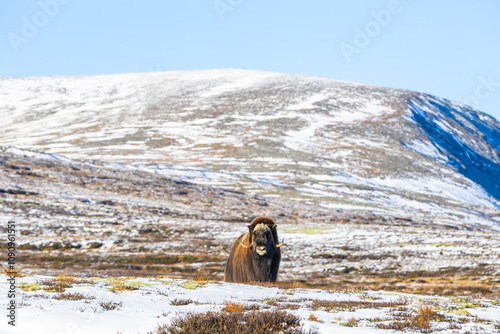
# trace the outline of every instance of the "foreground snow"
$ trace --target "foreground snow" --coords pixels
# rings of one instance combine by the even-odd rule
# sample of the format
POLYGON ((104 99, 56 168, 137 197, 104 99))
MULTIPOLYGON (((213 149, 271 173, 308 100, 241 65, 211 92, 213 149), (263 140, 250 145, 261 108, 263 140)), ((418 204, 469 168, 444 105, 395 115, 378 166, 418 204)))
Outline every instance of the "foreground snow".
MULTIPOLYGON (((278 308, 283 309, 300 317, 305 328, 318 333, 350 333, 385 332, 376 325, 390 323, 398 312, 415 313, 420 305, 429 305, 436 312, 446 317, 446 321, 431 323, 432 329, 440 333, 459 333, 469 331, 488 333, 498 332, 500 314, 500 300, 494 300, 420 296, 394 293, 366 291, 333 291, 296 288, 292 289, 212 282, 201 282, 152 278, 124 278, 116 279, 90 278, 79 281, 66 288, 63 295, 57 292, 47 292, 47 281, 58 281, 54 278, 43 276, 31 276, 18 279, 17 300, 19 308, 15 328, 8 325, 4 315, 0 324, 0 333, 144 333, 154 330, 157 324, 168 323, 177 316, 190 312, 204 312, 222 309, 226 303, 237 303, 255 305, 261 310, 278 308), (319 307, 324 302, 344 301, 365 302, 366 307, 319 307), (79 293, 86 297, 80 300, 55 299, 79 293), (383 302, 394 302, 393 307, 380 307, 383 302), (357 327, 348 327, 353 324, 357 327)), ((0 303, 7 306, 7 276, 0 274, 0 303)))

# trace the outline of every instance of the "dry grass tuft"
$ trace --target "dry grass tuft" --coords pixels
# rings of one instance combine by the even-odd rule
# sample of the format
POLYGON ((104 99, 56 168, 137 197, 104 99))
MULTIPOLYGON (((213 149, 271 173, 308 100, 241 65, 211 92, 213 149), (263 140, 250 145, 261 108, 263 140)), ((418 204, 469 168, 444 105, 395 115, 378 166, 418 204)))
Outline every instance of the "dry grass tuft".
POLYGON ((117 303, 119 302, 107 301, 99 301, 98 303, 103 309, 107 311, 112 310, 118 309, 123 305, 122 302, 117 303))
POLYGON ((342 326, 349 327, 358 327, 358 320, 354 317, 353 317, 348 320, 348 321, 341 323, 342 326))
POLYGON ((220 311, 224 312, 233 313, 241 313, 247 311, 254 311, 259 310, 259 306, 255 305, 251 305, 234 302, 225 302, 224 308, 220 311))
POLYGON ((73 287, 73 285, 80 282, 73 277, 69 276, 59 273, 58 275, 50 279, 42 280, 39 282, 44 290, 48 292, 57 292, 61 293, 65 291, 65 289, 73 287))
POLYGON ((205 284, 210 282, 211 280, 210 276, 207 274, 203 274, 203 273, 199 275, 198 274, 197 280, 199 284, 205 284))
POLYGON ((183 306, 188 305, 194 303, 195 303, 195 301, 191 299, 178 299, 176 298, 172 300, 170 304, 174 306, 183 306))
POLYGON ((324 321, 321 320, 317 318, 314 314, 310 314, 309 318, 307 318, 311 321, 323 323, 324 321))
POLYGON ((226 302, 224 307, 222 310, 223 312, 236 313, 240 313, 245 312, 245 305, 241 303, 231 302, 226 302))
POLYGON ((10 277, 14 277, 19 278, 17 277, 22 277, 23 275, 20 270, 21 269, 12 270, 7 266, 0 266, 0 274, 2 274, 6 275, 10 277))
POLYGON ((370 308, 397 308, 408 304, 408 300, 404 299, 393 301, 365 301, 367 300, 359 301, 347 301, 325 300, 319 300, 313 299, 310 307, 314 310, 315 309, 324 309, 328 311, 354 311, 361 308, 363 309, 370 308))
POLYGON ((425 329, 430 328, 430 321, 435 320, 438 318, 436 313, 433 310, 432 306, 425 305, 421 304, 418 309, 418 313, 412 319, 415 327, 425 329))
POLYGON ((434 311, 432 305, 428 305, 420 304, 416 314, 402 314, 401 316, 402 320, 392 322, 388 324, 378 324, 377 327, 383 329, 392 329, 402 331, 409 329, 415 330, 419 330, 424 333, 429 331, 431 328, 431 321, 440 321, 445 320, 446 317, 434 311))
POLYGON ((88 295, 87 295, 80 293, 77 292, 73 293, 60 293, 53 297, 54 299, 59 300, 68 300, 72 301, 85 300, 90 300, 95 299, 95 297, 88 295))
POLYGON ((108 279, 107 282, 110 286, 109 288, 110 290, 115 292, 126 291, 131 291, 138 290, 141 286, 145 285, 142 283, 137 281, 133 281, 121 278, 117 278, 113 277, 108 279))

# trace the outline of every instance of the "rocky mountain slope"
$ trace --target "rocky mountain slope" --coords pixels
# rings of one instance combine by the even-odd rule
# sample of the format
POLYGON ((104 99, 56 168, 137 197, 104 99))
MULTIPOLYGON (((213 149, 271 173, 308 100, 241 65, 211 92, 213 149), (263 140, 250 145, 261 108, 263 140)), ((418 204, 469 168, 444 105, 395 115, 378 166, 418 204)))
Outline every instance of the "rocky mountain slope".
MULTIPOLYGON (((224 188, 203 186, 168 178, 160 174, 107 166, 82 160, 73 160, 11 148, 0 153, 0 219, 16 221, 17 267, 24 273, 66 274, 101 276, 154 276, 161 275, 193 279, 201 275, 221 281, 226 260, 235 239, 247 230, 248 223, 257 215, 271 216, 278 225, 279 237, 285 239, 279 281, 298 281, 312 286, 323 285, 339 288, 366 288, 421 293, 497 295, 500 288, 498 277, 500 270, 500 236, 497 231, 461 229, 455 225, 442 225, 398 217, 386 217, 364 212, 333 211, 318 204, 248 194, 224 188)), ((0 228, 0 233, 6 235, 8 227, 5 223, 0 228)))
POLYGON ((154 172, 169 178, 251 194, 317 204, 331 212, 355 212, 385 217, 399 217, 425 223, 435 223, 471 228, 500 229, 500 123, 490 116, 456 103, 420 93, 363 85, 322 78, 239 70, 210 70, 195 72, 174 72, 72 77, 0 78, 0 145, 40 151, 76 159, 86 158, 101 161, 117 168, 154 172))

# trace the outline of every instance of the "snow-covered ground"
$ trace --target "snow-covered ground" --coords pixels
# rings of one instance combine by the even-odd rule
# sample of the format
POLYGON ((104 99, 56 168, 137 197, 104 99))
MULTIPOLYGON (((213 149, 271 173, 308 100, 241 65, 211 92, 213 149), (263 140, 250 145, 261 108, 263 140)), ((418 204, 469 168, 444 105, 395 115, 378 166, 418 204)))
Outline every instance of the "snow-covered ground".
MULTIPOLYGON (((174 280, 163 278, 80 278, 63 292, 51 292, 47 282, 55 278, 43 276, 28 276, 19 279, 17 294, 18 308, 15 328, 8 325, 5 315, 0 323, 0 332, 8 334, 58 333, 117 333, 144 334, 155 329, 158 324, 167 324, 175 317, 191 312, 219 311, 228 303, 244 304, 260 310, 273 309, 285 310, 300 317, 305 329, 310 329, 314 333, 385 333, 378 327, 401 319, 401 314, 406 314, 407 318, 417 315, 419 307, 430 306, 433 312, 440 315, 440 321, 431 321, 430 325, 434 333, 496 333, 500 324, 500 300, 465 298, 454 297, 450 298, 355 290, 340 291, 279 287, 270 287, 217 282, 174 280)), ((5 275, 0 275, 0 304, 6 305, 7 285, 5 275)), ((55 281, 69 279, 56 276, 55 281)))

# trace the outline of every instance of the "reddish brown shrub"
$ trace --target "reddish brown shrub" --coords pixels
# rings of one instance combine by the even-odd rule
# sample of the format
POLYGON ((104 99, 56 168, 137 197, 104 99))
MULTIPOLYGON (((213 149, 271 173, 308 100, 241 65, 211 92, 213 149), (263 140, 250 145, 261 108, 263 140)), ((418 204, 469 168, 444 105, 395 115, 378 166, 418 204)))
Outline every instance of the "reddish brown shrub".
POLYGON ((241 334, 279 333, 288 334, 305 334, 305 332, 300 324, 299 318, 286 312, 285 311, 264 311, 260 312, 254 311, 245 313, 241 312, 218 312, 196 313, 189 313, 173 320, 171 324, 165 325, 159 325, 156 330, 148 334, 213 334, 228 334, 226 333, 241 334))

